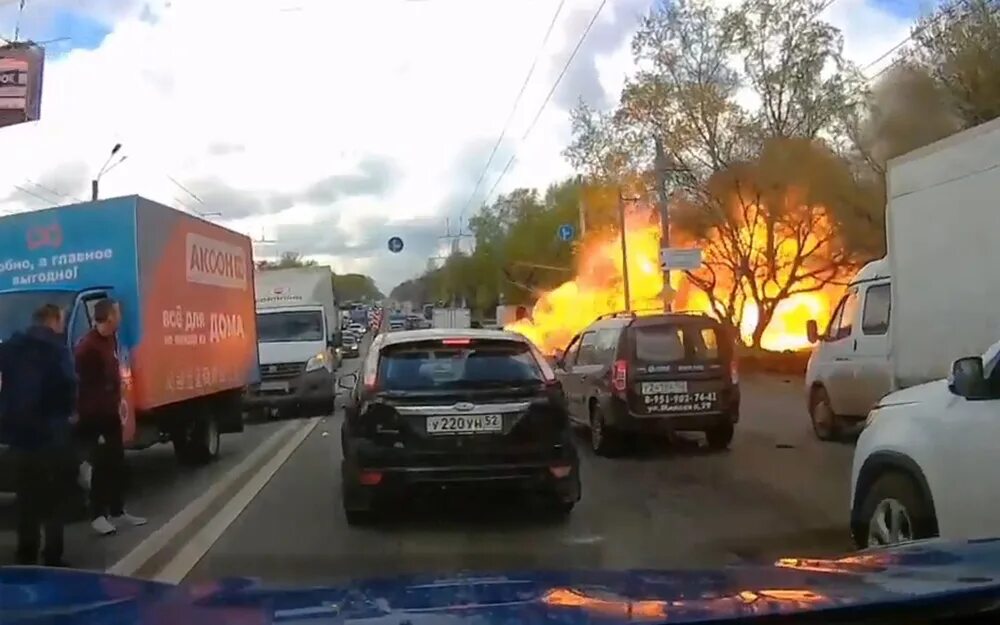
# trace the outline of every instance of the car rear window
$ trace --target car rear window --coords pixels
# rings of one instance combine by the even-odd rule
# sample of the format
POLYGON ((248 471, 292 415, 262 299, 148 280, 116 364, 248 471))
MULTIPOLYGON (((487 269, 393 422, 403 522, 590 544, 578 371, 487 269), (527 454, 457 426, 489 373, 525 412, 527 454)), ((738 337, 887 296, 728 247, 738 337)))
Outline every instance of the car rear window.
POLYGON ((717 327, 697 324, 665 324, 632 326, 635 360, 645 364, 661 364, 688 361, 711 361, 720 359, 720 337, 717 327))
POLYGON ((381 353, 379 359, 379 386, 386 390, 430 390, 455 388, 498 387, 543 382, 543 375, 530 348, 526 343, 510 341, 474 341, 467 344, 446 344, 441 341, 389 345, 381 353))

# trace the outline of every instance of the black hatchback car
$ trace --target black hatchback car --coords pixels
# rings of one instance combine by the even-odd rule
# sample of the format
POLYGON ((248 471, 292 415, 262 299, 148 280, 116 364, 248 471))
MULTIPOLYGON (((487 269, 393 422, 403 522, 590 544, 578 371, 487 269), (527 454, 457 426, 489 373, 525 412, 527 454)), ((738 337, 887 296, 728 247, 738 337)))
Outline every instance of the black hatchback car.
POLYGON ((717 320, 702 314, 668 313, 635 316, 629 312, 602 316, 576 336, 556 359, 556 373, 563 383, 572 419, 589 427, 592 449, 601 456, 622 452, 630 437, 662 431, 704 431, 710 448, 728 448, 739 418, 740 394, 734 338, 717 320))
POLYGON ((528 340, 517 334, 493 330, 418 330, 380 334, 373 342, 362 364, 360 380, 355 373, 341 378, 340 385, 351 390, 341 431, 343 507, 349 524, 369 522, 386 500, 426 488, 470 486, 474 488, 509 487, 542 495, 555 513, 567 515, 580 498, 579 468, 563 388, 546 360, 528 340))

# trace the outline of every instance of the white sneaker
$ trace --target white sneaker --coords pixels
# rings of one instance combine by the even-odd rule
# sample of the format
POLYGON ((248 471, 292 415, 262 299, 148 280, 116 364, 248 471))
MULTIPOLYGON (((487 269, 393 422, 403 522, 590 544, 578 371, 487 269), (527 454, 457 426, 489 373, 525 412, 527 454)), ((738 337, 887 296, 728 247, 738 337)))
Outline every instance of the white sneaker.
POLYGON ((147 524, 147 519, 145 518, 132 515, 123 511, 122 515, 111 517, 111 522, 118 526, 122 525, 141 526, 147 524))
POLYGON ((115 526, 104 515, 96 518, 92 521, 91 526, 99 535, 106 536, 116 532, 115 526))

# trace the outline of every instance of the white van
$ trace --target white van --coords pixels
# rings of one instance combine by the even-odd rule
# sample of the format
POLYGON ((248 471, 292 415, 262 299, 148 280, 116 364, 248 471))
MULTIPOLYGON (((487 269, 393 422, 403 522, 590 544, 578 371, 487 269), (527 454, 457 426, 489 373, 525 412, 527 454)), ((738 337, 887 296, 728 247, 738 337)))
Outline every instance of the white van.
POLYGON ((810 321, 807 328, 810 340, 816 344, 808 363, 806 374, 807 403, 815 434, 822 440, 833 439, 865 419, 871 407, 893 387, 889 354, 889 328, 891 316, 891 286, 888 259, 884 258, 869 263, 860 270, 835 308, 824 332, 820 335, 816 321, 810 321))
POLYGON ((807 367, 805 390, 815 432, 822 439, 830 438, 865 417, 883 395, 947 377, 954 360, 983 353, 1000 337, 1000 247, 996 246, 1000 225, 996 196, 1000 192, 1000 118, 957 134, 889 161, 887 172, 888 207, 886 212, 887 256, 863 267, 834 311, 827 330, 820 337, 815 322, 808 323, 809 338, 818 341, 807 367))

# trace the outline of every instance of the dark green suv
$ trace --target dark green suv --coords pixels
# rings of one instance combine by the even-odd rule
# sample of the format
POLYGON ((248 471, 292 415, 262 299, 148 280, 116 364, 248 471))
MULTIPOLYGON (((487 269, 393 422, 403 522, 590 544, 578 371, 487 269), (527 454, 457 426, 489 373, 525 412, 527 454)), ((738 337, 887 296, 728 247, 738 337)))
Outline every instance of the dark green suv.
POLYGON ((556 371, 567 397, 571 419, 589 427, 592 447, 599 455, 610 455, 623 450, 630 437, 658 432, 703 431, 711 448, 723 449, 729 447, 739 415, 740 395, 733 336, 716 320, 703 314, 663 313, 648 315, 617 313, 601 317, 572 339, 565 350, 556 356, 556 371))

